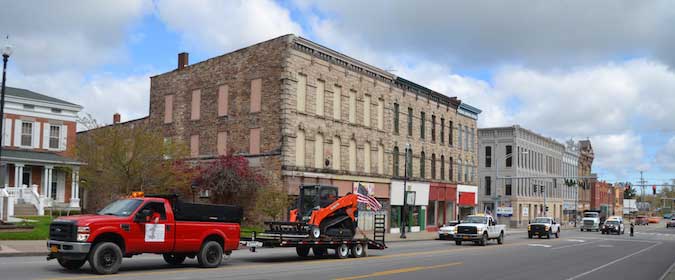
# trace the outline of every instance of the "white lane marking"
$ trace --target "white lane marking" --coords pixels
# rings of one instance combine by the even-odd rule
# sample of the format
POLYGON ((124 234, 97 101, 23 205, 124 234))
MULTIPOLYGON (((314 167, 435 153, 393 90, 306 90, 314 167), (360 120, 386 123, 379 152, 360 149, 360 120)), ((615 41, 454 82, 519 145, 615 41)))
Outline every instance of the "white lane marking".
POLYGON ((587 241, 584 240, 576 239, 567 239, 569 241, 574 242, 578 242, 582 243, 587 241))
POLYGON ((662 244, 662 242, 658 242, 646 248, 645 248, 633 253, 610 262, 603 265, 577 275, 566 279, 566 280, 570 280, 577 279, 584 276, 599 270, 616 263, 631 257, 649 250, 657 246, 662 244))
POLYGON ((548 248, 552 247, 551 245, 539 244, 528 244, 528 246, 535 247, 543 247, 548 248))
POLYGON ((666 270, 658 280, 665 280, 668 275, 674 268, 675 270, 675 262, 672 262, 674 263, 670 265, 668 269, 666 269, 666 270))
POLYGON ((598 247, 605 248, 609 248, 614 247, 614 245, 606 244, 600 244, 596 246, 598 247))
POLYGON ((581 246, 596 243, 600 241, 593 241, 591 242, 587 242, 574 244, 570 245, 560 246, 553 248, 552 250, 562 249, 567 248, 581 246))

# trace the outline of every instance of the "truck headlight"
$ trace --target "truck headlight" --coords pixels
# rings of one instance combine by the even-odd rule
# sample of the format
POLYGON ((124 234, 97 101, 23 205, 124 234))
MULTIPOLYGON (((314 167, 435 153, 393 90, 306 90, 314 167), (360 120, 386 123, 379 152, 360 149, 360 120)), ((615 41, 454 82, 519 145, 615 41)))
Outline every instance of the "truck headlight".
POLYGON ((77 241, 78 241, 82 242, 87 240, 89 238, 90 234, 90 228, 87 226, 79 226, 77 229, 77 241))
POLYGON ((529 224, 528 226, 528 231, 532 230, 531 229, 531 226, 529 224))

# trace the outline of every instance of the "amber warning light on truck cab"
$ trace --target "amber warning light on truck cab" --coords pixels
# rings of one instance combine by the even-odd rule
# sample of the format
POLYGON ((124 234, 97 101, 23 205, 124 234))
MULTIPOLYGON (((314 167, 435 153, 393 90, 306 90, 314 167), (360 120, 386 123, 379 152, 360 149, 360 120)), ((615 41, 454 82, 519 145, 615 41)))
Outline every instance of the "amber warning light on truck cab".
POLYGON ((134 198, 143 198, 144 196, 144 192, 132 192, 131 196, 129 197, 134 198))

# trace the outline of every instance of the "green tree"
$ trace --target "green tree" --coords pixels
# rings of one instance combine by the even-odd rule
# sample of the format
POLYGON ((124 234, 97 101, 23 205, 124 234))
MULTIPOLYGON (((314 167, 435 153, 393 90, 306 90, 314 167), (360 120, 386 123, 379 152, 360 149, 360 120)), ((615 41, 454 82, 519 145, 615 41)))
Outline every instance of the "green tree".
POLYGON ((75 151, 79 160, 86 163, 80 170, 83 188, 87 191, 87 211, 99 208, 116 198, 129 195, 133 191, 143 191, 147 193, 176 193, 187 195, 190 191, 190 183, 195 174, 194 169, 187 163, 182 160, 187 154, 187 148, 182 142, 165 141, 162 132, 148 125, 142 120, 120 124, 102 126, 89 116, 81 120, 81 124, 90 130, 79 134, 75 151))
POLYGON ((282 219, 292 204, 292 200, 287 191, 282 188, 281 180, 276 176, 270 173, 266 175, 267 186, 258 190, 256 201, 256 209, 259 213, 260 218, 267 219, 274 221, 278 221, 282 219))

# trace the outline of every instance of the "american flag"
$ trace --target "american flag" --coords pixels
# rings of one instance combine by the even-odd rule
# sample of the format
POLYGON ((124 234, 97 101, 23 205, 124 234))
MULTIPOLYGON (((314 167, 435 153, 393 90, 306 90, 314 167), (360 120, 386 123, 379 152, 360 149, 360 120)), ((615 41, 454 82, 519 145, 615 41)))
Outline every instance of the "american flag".
POLYGON ((363 186, 359 184, 357 194, 358 199, 356 200, 360 203, 365 203, 368 207, 374 211, 379 211, 382 207, 381 203, 375 198, 374 197, 369 195, 367 189, 363 186))

